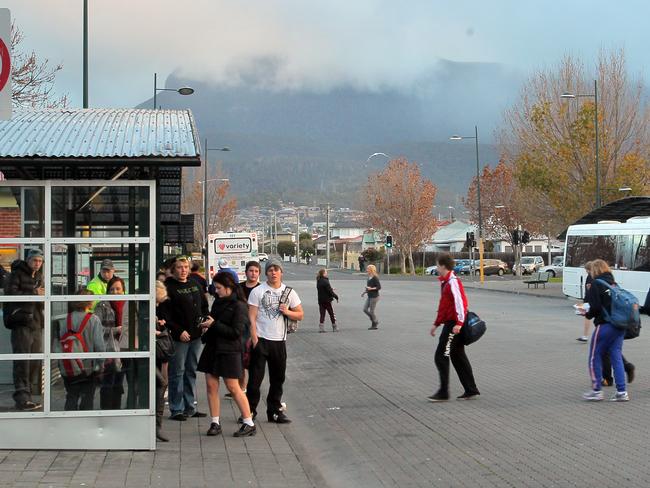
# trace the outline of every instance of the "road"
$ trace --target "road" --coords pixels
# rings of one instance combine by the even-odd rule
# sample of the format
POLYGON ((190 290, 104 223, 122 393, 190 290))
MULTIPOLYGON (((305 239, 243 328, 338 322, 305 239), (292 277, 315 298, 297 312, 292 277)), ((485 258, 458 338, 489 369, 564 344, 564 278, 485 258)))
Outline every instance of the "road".
MULTIPOLYGON (((571 313, 571 301, 468 290, 470 307, 485 319, 489 327, 487 335, 468 350, 482 395, 476 401, 432 404, 425 401, 438 385, 432 357, 435 343, 428 333, 439 294, 436 280, 384 279, 378 310, 380 331, 367 331, 368 321, 361 311, 364 277, 331 272, 330 277, 342 300, 335 307, 342 332, 318 334, 314 276, 304 281, 304 271, 288 267, 286 276, 305 301, 306 316, 300 331, 289 340, 289 361, 286 394, 294 424, 283 430, 304 449, 300 460, 331 486, 513 486, 648 486, 650 479, 647 412, 650 401, 646 336, 625 343, 625 355, 637 364, 638 378, 628 389, 632 400, 626 404, 605 402, 596 404, 581 402, 581 393, 589 388, 586 362, 587 346, 576 341, 582 321, 571 313)), ((452 370, 452 396, 463 392, 452 370)))

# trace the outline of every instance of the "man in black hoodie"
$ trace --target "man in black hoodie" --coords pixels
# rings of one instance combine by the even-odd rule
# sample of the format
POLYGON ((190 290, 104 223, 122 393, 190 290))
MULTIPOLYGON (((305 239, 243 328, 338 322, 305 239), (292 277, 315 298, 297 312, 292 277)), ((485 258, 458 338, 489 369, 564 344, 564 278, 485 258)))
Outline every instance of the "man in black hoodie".
MULTIPOLYGON (((11 330, 11 336, 12 350, 14 354, 43 353, 43 302, 10 302, 4 304, 4 318, 5 326, 11 330)), ((11 274, 7 277, 4 289, 6 295, 20 296, 29 295, 44 295, 44 284, 41 270, 43 263, 43 252, 39 249, 33 249, 28 252, 27 259, 14 261, 11 266, 11 274)), ((17 410, 36 410, 42 406, 32 401, 32 385, 39 385, 41 373, 41 360, 15 360, 13 366, 13 376, 15 391, 13 395, 17 410)))
POLYGON ((190 269, 189 260, 185 257, 178 257, 172 267, 172 275, 165 282, 169 299, 169 318, 166 323, 175 342, 175 350, 174 355, 169 362, 169 407, 171 414, 171 419, 182 421, 190 417, 204 417, 207 415, 198 411, 194 403, 195 399, 197 364, 201 349, 201 337, 208 313, 208 305, 207 300, 200 286, 195 280, 189 279, 190 269))

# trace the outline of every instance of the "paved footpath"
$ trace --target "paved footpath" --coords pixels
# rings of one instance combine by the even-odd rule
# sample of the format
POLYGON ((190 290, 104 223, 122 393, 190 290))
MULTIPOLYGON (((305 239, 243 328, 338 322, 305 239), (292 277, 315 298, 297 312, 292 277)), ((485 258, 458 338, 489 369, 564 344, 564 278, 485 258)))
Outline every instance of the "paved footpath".
MULTIPOLYGON (((592 405, 581 401, 579 395, 589 387, 586 369, 587 346, 575 341, 582 325, 567 300, 468 289, 470 306, 488 322, 488 334, 468 350, 482 395, 474 401, 431 404, 425 400, 438 384, 432 358, 435 342, 428 334, 439 287, 430 281, 385 281, 378 308, 380 331, 367 331, 368 319, 361 313, 363 277, 337 280, 332 272, 332 283, 342 299, 335 307, 342 330, 338 333, 318 334, 314 280, 291 282, 303 297, 307 316, 298 333, 290 337, 287 381, 285 394, 293 424, 279 426, 260 419, 256 438, 232 439, 237 414, 229 402, 223 402, 222 415, 225 436, 206 438, 207 420, 165 423, 173 442, 160 444, 156 452, 108 452, 0 451, 0 487, 148 487, 254 487, 559 487, 650 487, 650 421, 650 364, 647 334, 625 344, 625 355, 637 365, 637 380, 628 388, 632 399, 628 404, 604 402, 592 405)), ((452 369, 452 396, 463 393, 452 369)))

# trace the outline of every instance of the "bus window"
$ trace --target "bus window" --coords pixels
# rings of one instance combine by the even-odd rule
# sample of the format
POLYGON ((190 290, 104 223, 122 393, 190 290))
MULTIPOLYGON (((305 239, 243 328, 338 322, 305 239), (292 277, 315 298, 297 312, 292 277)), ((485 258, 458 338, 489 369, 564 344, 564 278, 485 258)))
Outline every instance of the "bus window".
POLYGON ((633 253, 634 262, 633 263, 633 269, 636 271, 650 271, 650 235, 634 235, 633 253))
POLYGON ((567 262, 564 266, 573 267, 583 267, 586 262, 596 259, 604 259, 612 268, 616 263, 616 256, 617 240, 616 236, 583 236, 576 235, 567 237, 567 262))
POLYGON ((633 269, 634 265, 633 251, 634 235, 619 235, 617 238, 617 248, 615 269, 626 270, 633 269))

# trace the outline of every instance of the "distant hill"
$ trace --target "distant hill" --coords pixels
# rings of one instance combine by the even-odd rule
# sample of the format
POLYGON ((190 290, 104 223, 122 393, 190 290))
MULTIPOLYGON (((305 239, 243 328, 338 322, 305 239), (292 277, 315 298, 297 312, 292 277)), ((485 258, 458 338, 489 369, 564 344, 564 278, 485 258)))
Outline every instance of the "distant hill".
MULTIPOLYGON (((375 157, 367 167, 366 160, 373 152, 385 152, 392 157, 401 156, 420 163, 423 171, 439 188, 438 204, 457 206, 476 170, 473 140, 452 142, 447 139, 451 134, 473 135, 475 123, 479 126, 481 162, 494 164, 498 158, 495 147, 491 144, 493 132, 503 112, 519 89, 519 79, 497 64, 442 62, 437 69, 406 93, 394 90, 364 91, 349 87, 340 87, 324 93, 295 90, 269 90, 252 80, 245 86, 218 86, 197 80, 181 79, 173 75, 165 82, 168 87, 188 85, 195 89, 194 95, 185 98, 167 91, 158 94, 159 103, 164 108, 189 107, 194 113, 202 140, 207 137, 211 147, 229 146, 233 151, 226 153, 210 152, 210 160, 220 159, 241 205, 266 203, 277 198, 307 204, 329 201, 357 206, 357 190, 369 172, 385 166, 386 158, 375 157)), ((152 101, 142 102, 141 107, 150 107, 152 101)))

